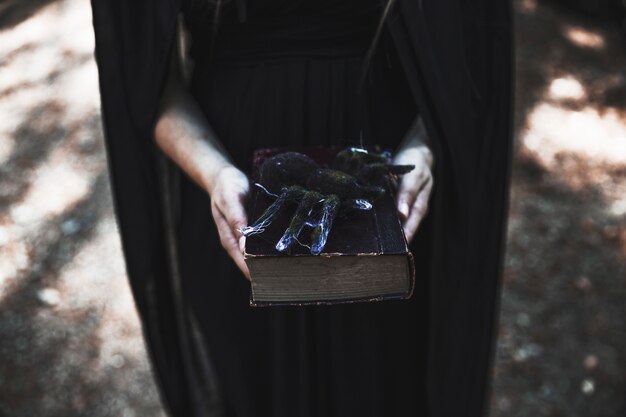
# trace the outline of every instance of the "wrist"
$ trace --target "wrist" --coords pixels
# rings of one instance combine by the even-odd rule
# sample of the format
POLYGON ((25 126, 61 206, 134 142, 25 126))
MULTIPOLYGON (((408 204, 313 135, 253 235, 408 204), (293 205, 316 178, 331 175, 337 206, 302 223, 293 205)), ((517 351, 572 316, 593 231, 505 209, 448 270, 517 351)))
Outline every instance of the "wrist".
POLYGON ((224 175, 228 170, 233 169, 237 169, 233 164, 226 160, 215 163, 210 167, 212 168, 206 170, 202 178, 201 184, 205 191, 210 195, 212 195, 216 186, 220 182, 220 177, 224 175))

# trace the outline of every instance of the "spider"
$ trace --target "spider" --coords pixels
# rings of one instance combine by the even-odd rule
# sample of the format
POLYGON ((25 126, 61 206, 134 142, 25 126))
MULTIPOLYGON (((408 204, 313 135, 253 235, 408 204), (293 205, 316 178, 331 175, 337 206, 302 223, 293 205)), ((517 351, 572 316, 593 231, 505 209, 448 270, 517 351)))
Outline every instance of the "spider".
POLYGON ((319 255, 325 246, 335 218, 352 210, 370 210, 374 202, 386 193, 386 182, 389 177, 401 175, 413 170, 415 165, 393 165, 389 163, 391 158, 389 152, 373 153, 360 148, 349 148, 339 152, 336 156, 332 168, 321 167, 309 157, 301 153, 293 152, 281 153, 265 160, 260 167, 260 180, 258 186, 276 199, 251 226, 246 227, 241 230, 244 236, 262 233, 289 202, 298 204, 288 227, 276 245, 278 252, 284 252, 294 244, 305 227, 312 227, 310 251, 311 255, 319 255))

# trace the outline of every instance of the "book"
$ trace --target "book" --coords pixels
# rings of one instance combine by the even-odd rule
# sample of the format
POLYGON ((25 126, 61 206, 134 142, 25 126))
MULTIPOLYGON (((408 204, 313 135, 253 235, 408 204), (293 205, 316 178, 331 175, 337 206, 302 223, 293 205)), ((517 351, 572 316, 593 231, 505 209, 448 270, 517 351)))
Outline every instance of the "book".
MULTIPOLYGON (((251 274, 251 290, 250 305, 255 306, 329 304, 411 298, 415 280, 415 272, 413 256, 409 249, 398 217, 394 197, 389 186, 387 192, 374 202, 371 210, 355 210, 344 216, 335 219, 323 250, 319 255, 312 255, 309 247, 304 244, 294 244, 285 254, 278 251, 275 246, 287 228, 295 211, 295 205, 283 209, 271 224, 260 233, 250 235, 246 239, 244 258, 251 274)), ((285 151, 296 151, 309 156, 321 166, 330 165, 339 149, 322 148, 289 149, 258 149, 253 156, 252 181, 258 183, 260 167, 265 159, 285 151)), ((255 185, 247 208, 249 221, 254 222, 275 199, 261 188, 255 185)), ((309 234, 305 229, 303 236, 309 234)))

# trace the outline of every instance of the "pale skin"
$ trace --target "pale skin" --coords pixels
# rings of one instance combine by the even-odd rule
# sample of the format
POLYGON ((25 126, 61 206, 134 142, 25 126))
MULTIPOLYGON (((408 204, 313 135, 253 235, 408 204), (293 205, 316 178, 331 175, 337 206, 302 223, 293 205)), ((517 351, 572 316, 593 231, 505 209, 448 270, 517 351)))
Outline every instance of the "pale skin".
MULTIPOLYGON (((243 204, 250 192, 249 178, 237 168, 214 132, 197 104, 182 81, 175 75, 170 77, 161 99, 161 109, 155 127, 155 140, 159 147, 194 181, 207 192, 211 199, 211 209, 213 218, 220 236, 220 243, 246 278, 250 280, 250 274, 243 257, 244 238, 239 230, 249 224, 243 204)), ((433 185, 432 168, 433 156, 428 146, 427 133, 421 120, 418 116, 396 151, 393 162, 397 164, 413 164, 416 168, 400 179, 397 195, 397 207, 407 241, 411 243, 420 223, 426 214, 430 195, 433 185)))

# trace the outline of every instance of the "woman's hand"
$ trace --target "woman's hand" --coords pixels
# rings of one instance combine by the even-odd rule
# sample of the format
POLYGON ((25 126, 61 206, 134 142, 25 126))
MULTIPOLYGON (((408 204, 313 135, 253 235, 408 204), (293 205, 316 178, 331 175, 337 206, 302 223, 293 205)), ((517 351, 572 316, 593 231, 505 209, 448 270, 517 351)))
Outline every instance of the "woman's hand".
POLYGON ((247 226, 247 216, 243 205, 249 193, 249 182, 247 177, 242 171, 231 165, 227 165, 219 170, 216 174, 211 186, 211 206, 212 214, 220 236, 220 243, 248 280, 250 280, 250 273, 243 256, 243 249, 245 240, 240 231, 243 227, 247 226))
POLYGON ((412 137, 406 140, 394 157, 393 163, 403 165, 408 164, 415 165, 415 169, 401 177, 396 199, 397 207, 407 241, 410 243, 414 237, 420 223, 427 213, 430 194, 433 186, 432 166, 433 162, 433 155, 426 143, 425 130, 419 120, 412 130, 412 137))

